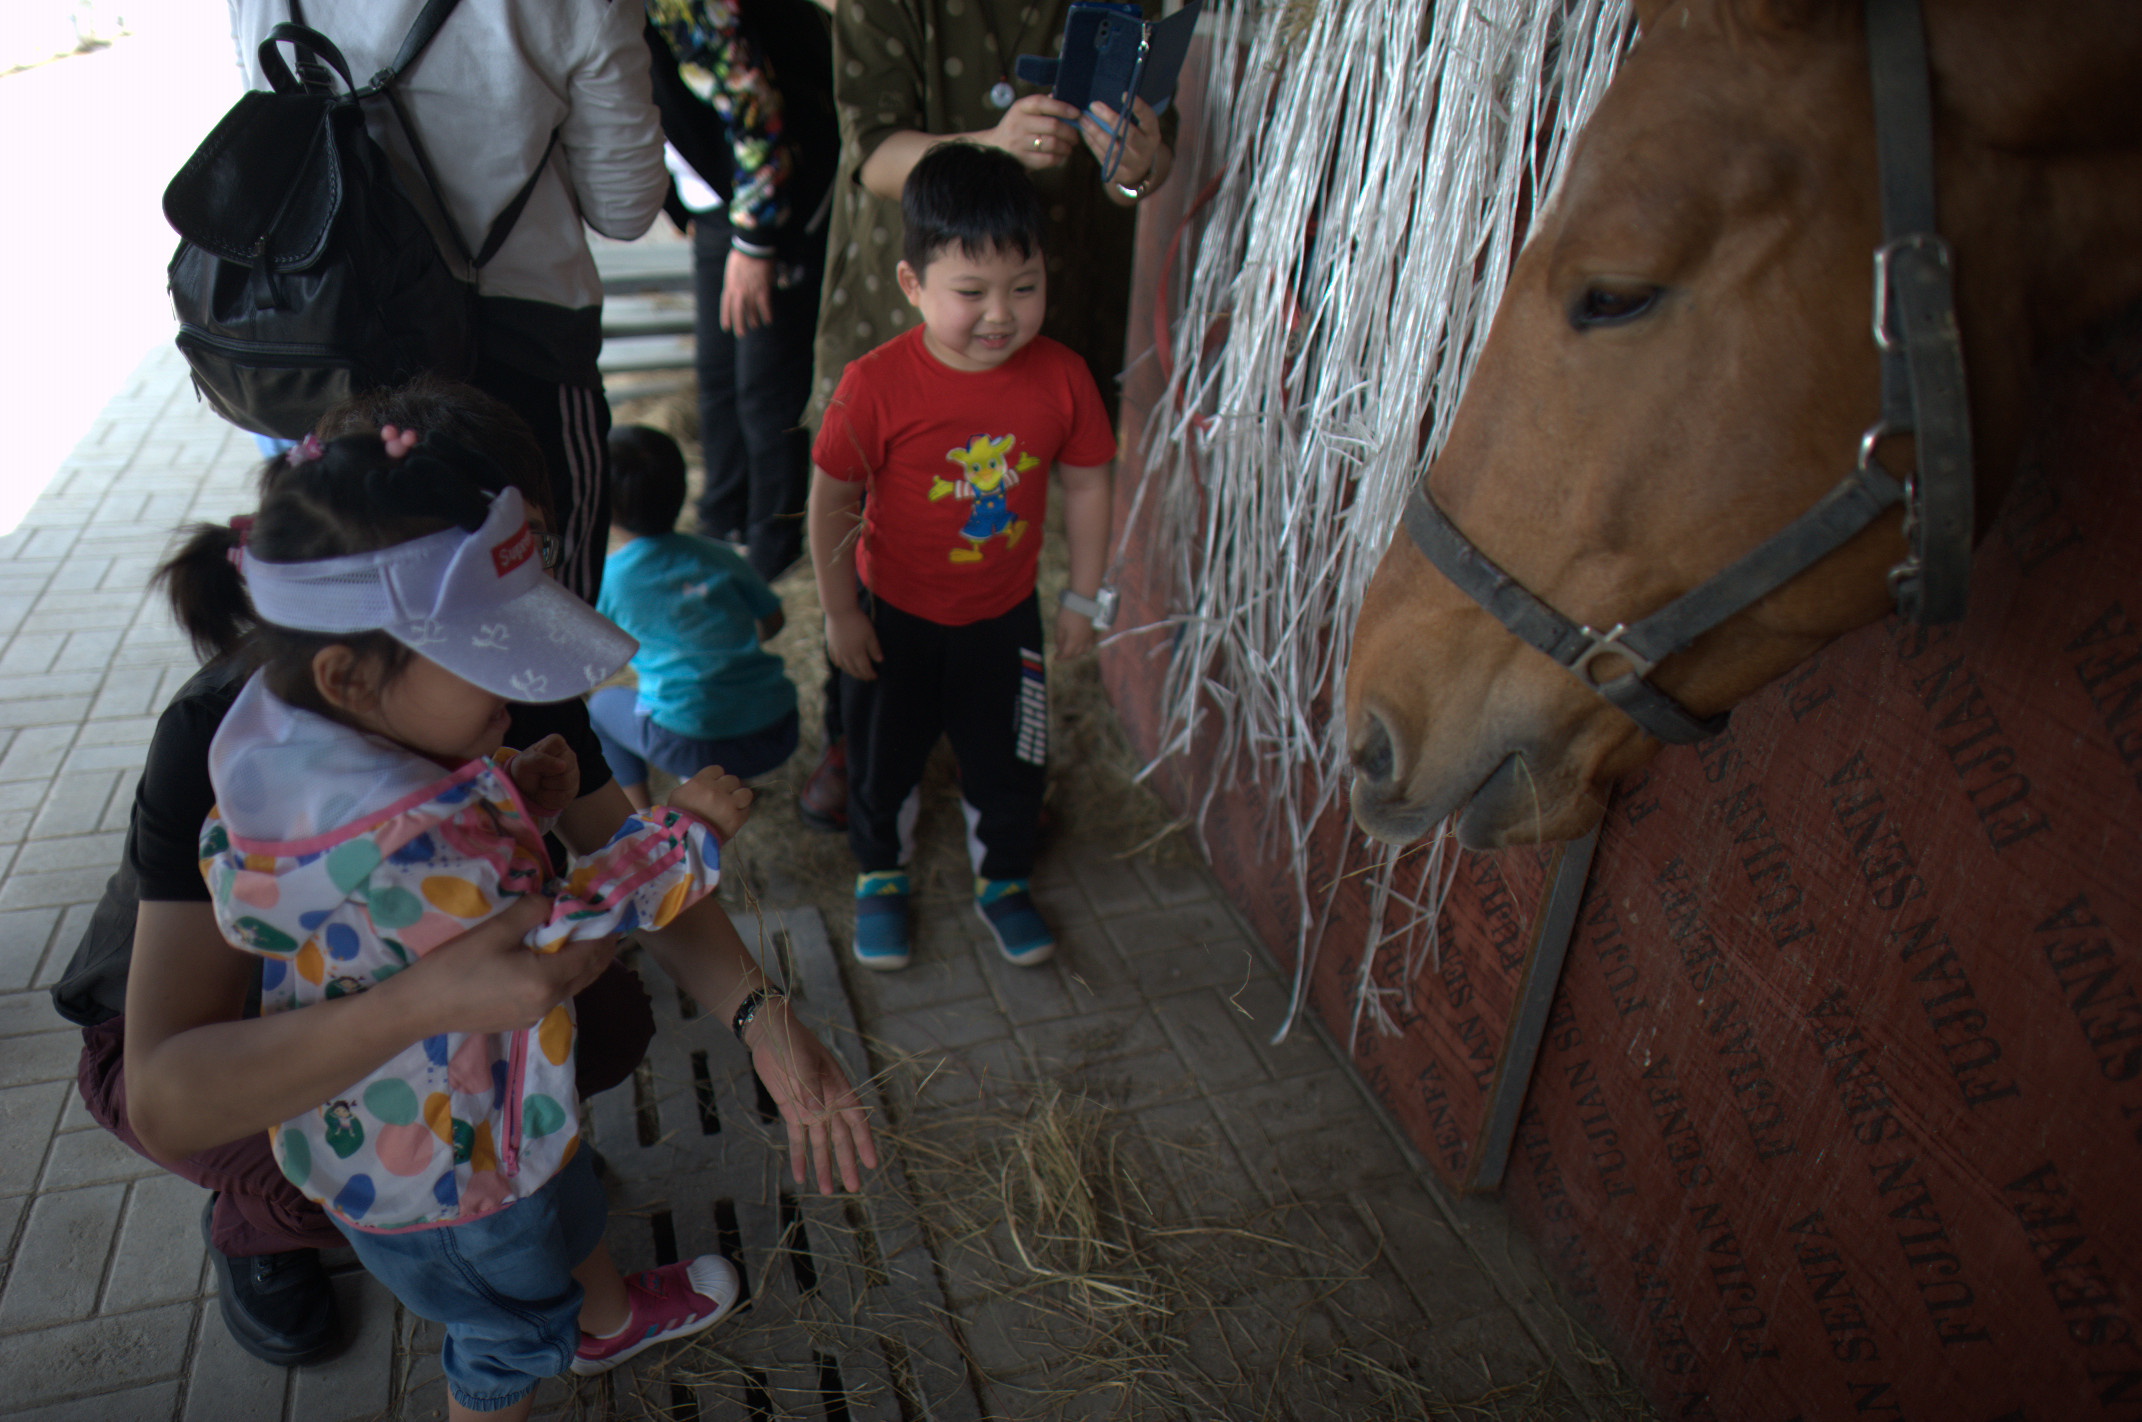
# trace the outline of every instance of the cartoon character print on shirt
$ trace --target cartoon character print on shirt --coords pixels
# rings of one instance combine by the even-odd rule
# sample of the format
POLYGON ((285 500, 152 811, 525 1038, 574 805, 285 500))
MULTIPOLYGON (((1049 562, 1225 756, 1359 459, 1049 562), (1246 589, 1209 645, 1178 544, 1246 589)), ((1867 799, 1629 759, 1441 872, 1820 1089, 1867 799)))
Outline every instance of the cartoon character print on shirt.
POLYGON ((365 1138, 363 1126, 356 1114, 354 1102, 347 1100, 333 1100, 323 1110, 325 1139, 340 1159, 347 1159, 361 1147, 365 1138))
POLYGON ((932 503, 951 496, 972 501, 969 515, 959 534, 968 544, 948 551, 948 560, 955 563, 980 563, 983 559, 985 542, 1002 533, 1007 549, 1016 545, 1028 527, 1027 521, 1013 518, 1005 494, 1019 482, 1021 475, 1041 463, 1031 453, 1020 453, 1015 465, 1007 460, 1017 436, 994 437, 985 433, 972 436, 967 445, 947 451, 946 459, 961 466, 965 477, 957 479, 934 478, 927 496, 932 503))

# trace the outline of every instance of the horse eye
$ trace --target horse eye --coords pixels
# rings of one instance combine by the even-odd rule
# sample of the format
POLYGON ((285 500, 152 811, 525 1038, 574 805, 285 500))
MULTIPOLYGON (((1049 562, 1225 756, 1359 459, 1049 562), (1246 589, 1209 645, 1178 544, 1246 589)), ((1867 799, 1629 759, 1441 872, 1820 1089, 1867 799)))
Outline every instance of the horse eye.
POLYGON ((1576 329, 1619 324, 1633 320, 1649 312, 1658 302, 1660 288, 1653 286, 1620 289, 1592 286, 1586 288, 1572 305, 1569 316, 1571 325, 1576 329))

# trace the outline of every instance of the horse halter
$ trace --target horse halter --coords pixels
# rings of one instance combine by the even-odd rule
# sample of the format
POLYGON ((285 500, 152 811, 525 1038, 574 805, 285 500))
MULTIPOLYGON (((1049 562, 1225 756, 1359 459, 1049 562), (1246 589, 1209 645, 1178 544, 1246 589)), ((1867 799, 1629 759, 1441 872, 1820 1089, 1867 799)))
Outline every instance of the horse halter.
POLYGON ((1662 742, 1689 744, 1722 732, 1730 712, 1701 718, 1646 680, 1658 664, 1828 556, 1893 506, 1903 504, 1908 555, 1888 573, 1892 597, 1900 614, 1921 625, 1956 621, 1964 611, 1975 511, 1970 430, 1949 248, 1935 230, 1932 105, 1925 42, 1918 0, 1865 0, 1884 239, 1874 252, 1872 334, 1881 359, 1882 414, 1861 436, 1855 468, 1807 512, 1704 583, 1636 621, 1598 631, 1557 613, 1484 555, 1427 496, 1425 478, 1413 489, 1403 515, 1403 528, 1440 572, 1517 636, 1548 656, 1662 742), (1912 434, 1917 468, 1899 480, 1875 461, 1876 450, 1886 437, 1912 434), (1602 682, 1591 669, 1596 658, 1610 654, 1628 663, 1631 671, 1602 682))

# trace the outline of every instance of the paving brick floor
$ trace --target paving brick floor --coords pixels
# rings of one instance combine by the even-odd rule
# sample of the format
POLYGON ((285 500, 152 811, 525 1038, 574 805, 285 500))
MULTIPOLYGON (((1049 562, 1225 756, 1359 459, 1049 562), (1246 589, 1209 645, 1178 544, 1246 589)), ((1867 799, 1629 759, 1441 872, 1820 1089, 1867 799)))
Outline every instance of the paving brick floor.
MULTIPOLYGON (((288 1373, 260 1365, 233 1346, 221 1323, 197 1223, 204 1194, 121 1147, 88 1119, 72 1088, 79 1039, 43 993, 68 958, 115 859, 155 715, 195 662, 144 582, 177 523, 244 511, 253 448, 196 400, 178 358, 166 348, 147 358, 18 529, 0 541, 0 1415, 56 1422, 285 1417, 330 1422, 403 1410, 395 1338, 409 1325, 378 1286, 353 1269, 338 1277, 355 1336, 336 1360, 288 1373)), ((897 975, 847 974, 857 1018, 876 1064, 903 1063, 884 1083, 894 1115, 910 1122, 986 1098, 1014 1082, 1051 1081, 1090 1093, 1207 1166, 1199 1188, 1246 1201, 1309 1200, 1322 1238, 1352 1241, 1372 1264, 1347 1284, 1349 1308, 1406 1326, 1431 1372, 1445 1353, 1453 1397, 1556 1372, 1580 1393, 1592 1385, 1529 1249, 1491 1203, 1450 1200, 1434 1189, 1319 1036, 1303 1031, 1276 1047, 1268 1039, 1285 1006, 1284 989, 1201 869, 1128 863, 1098 844, 1056 844, 1036 887, 1064 942, 1056 962, 1025 971, 1001 962, 965 903, 922 901, 914 967, 897 975)), ((1034 1415, 1032 1384, 1048 1346, 989 1284, 1011 1264, 1003 1239, 948 1242, 937 1262, 985 1415, 1034 1415)), ((1344 1330, 1336 1301, 1298 1309, 1296 1326, 1344 1330)), ((1609 1415, 1601 1406, 1573 1399, 1555 1416, 1609 1415)))

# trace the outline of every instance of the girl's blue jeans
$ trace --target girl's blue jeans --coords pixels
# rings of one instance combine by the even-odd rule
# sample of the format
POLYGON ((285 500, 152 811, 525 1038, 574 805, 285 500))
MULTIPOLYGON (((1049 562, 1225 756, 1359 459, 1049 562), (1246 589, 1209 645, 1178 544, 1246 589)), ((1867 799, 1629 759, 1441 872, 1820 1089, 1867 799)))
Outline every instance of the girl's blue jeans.
POLYGON ((345 1230, 362 1264, 411 1311, 446 1326, 441 1362, 452 1398, 474 1411, 500 1411, 532 1393, 541 1380, 567 1371, 577 1351, 583 1290, 570 1273, 601 1243, 606 1219, 606 1200, 592 1168, 592 1153, 583 1145, 555 1177, 534 1194, 494 1214, 473 1221, 395 1234, 345 1230))

